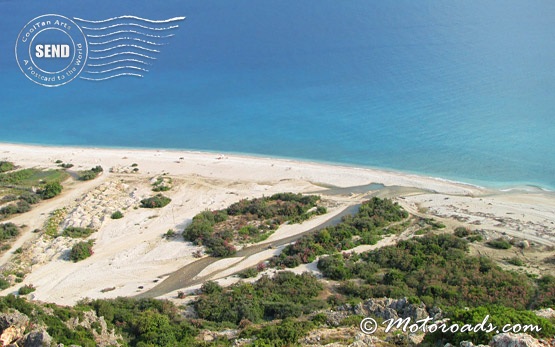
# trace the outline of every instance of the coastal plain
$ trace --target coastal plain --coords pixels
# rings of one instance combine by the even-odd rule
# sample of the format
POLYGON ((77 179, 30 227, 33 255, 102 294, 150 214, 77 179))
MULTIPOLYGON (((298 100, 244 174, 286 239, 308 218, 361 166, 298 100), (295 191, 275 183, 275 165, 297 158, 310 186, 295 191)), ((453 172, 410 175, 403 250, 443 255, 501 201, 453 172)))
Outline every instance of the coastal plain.
MULTIPOLYGON (((9 161, 22 168, 59 169, 57 161, 73 164, 61 195, 41 202, 29 212, 13 216, 3 221, 21 226, 21 234, 0 257, 0 266, 3 272, 25 272, 21 285, 32 285, 37 289, 30 295, 36 300, 71 306, 83 298, 156 297, 175 300, 178 291, 191 291, 199 287, 198 281, 216 280, 225 285, 239 280, 235 274, 270 258, 298 236, 325 224, 373 196, 391 198, 414 216, 433 218, 447 226, 440 232, 451 232, 459 226, 479 230, 485 239, 507 238, 525 245, 502 251, 493 250, 482 243, 473 243, 470 252, 494 258, 502 267, 534 274, 555 274, 555 265, 547 260, 555 254, 555 193, 529 187, 523 187, 503 191, 435 178, 383 170, 342 166, 281 159, 173 150, 110 149, 0 144, 0 161, 9 161), (250 253, 203 263, 208 265, 182 279, 179 270, 197 261, 204 248, 184 241, 180 234, 196 214, 206 210, 219 210, 243 199, 257 198, 283 192, 319 194, 328 212, 298 224, 287 224, 282 226, 250 253), (60 228, 81 227, 96 230, 89 238, 95 240, 93 256, 75 263, 66 260, 73 241, 62 238, 50 239, 40 231, 56 211, 63 211, 60 228), (163 193, 173 201, 161 209, 144 209, 138 207, 142 199, 155 195, 152 184, 161 178, 171 181, 171 189, 163 193), (97 179, 83 182, 75 179, 75 172, 98 166, 105 169, 97 179), (509 257, 519 257, 527 261, 527 266, 518 268, 503 261, 509 257), (109 218, 117 210, 125 216, 120 219, 109 218), (163 237, 170 230, 176 233, 176 237, 163 237)), ((408 233, 386 237, 375 245, 358 246, 357 252, 395 243, 398 239, 416 236, 408 233)), ((319 273, 314 263, 299 266, 296 272, 308 271, 319 273)), ((15 293, 18 285, 5 289, 0 295, 15 293)))

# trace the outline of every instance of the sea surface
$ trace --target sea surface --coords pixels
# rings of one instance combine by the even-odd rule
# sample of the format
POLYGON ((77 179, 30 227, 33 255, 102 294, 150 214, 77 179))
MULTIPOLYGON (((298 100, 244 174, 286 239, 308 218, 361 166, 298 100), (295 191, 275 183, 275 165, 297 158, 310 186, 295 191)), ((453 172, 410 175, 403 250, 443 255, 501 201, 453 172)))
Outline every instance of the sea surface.
POLYGON ((0 0, 0 142, 88 146, 188 149, 282 157, 399 170, 496 187, 535 185, 549 189, 555 188, 555 2, 551 0, 520 1, 468 1, 272 0, 205 0, 31 1, 0 0), (25 78, 15 61, 14 46, 20 30, 30 20, 45 13, 89 20, 102 20, 127 14, 155 20, 186 16, 162 47, 144 77, 124 76, 96 82, 79 78, 59 88, 45 88, 25 78))

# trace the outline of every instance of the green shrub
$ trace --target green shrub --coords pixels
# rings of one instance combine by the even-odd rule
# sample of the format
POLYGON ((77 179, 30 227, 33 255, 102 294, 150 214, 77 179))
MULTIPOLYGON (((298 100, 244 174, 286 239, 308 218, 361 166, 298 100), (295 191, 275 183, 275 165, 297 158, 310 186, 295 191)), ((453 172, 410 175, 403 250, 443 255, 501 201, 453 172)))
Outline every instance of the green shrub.
POLYGON ((38 194, 27 192, 25 192, 19 196, 19 199, 26 202, 30 204, 35 204, 41 201, 41 196, 38 194))
POLYGON ((85 259, 89 257, 94 254, 93 253, 92 247, 94 243, 93 239, 88 241, 83 241, 78 243, 73 246, 70 252, 69 259, 74 262, 77 262, 85 259))
POLYGON ((156 196, 144 199, 140 201, 141 207, 144 208, 161 208, 167 205, 171 202, 171 199, 161 194, 157 194, 156 196))
POLYGON ((507 263, 511 264, 512 265, 519 266, 524 266, 524 263, 521 259, 517 257, 514 257, 506 259, 507 263))
POLYGON ((62 235, 66 237, 77 238, 85 238, 89 236, 96 231, 94 229, 77 227, 68 227, 63 231, 62 235))
POLYGON ((124 217, 123 213, 122 212, 118 210, 119 211, 117 211, 113 213, 112 212, 111 219, 120 219, 124 217))
POLYGON ((30 294, 30 293, 35 291, 37 289, 32 285, 26 285, 19 288, 18 293, 20 295, 25 295, 30 294))
POLYGON ((0 161, 0 173, 2 173, 13 170, 15 169, 15 165, 13 163, 6 161, 0 161))
POLYGON ((258 275, 258 271, 256 270, 257 269, 252 267, 250 268, 245 269, 238 273, 238 276, 242 278, 252 278, 257 276, 258 275))
POLYGON ((92 180, 96 178, 99 174, 103 172, 103 168, 101 166, 97 166, 89 170, 79 172, 79 174, 78 179, 82 181, 92 180))
POLYGON ((58 195, 62 192, 63 187, 62 186, 59 182, 50 182, 45 185, 39 192, 40 197, 43 199, 50 199, 58 195))
POLYGON ((454 234, 458 237, 463 238, 469 236, 471 233, 469 229, 464 227, 457 227, 454 232, 454 234))
POLYGON ((11 286, 10 282, 2 278, 0 278, 0 290, 3 290, 9 288, 11 286))
POLYGON ((5 224, 0 224, 0 241, 9 240, 14 238, 19 235, 19 228, 13 223, 3 223, 5 224))
POLYGON ((488 241, 487 244, 491 247, 497 249, 510 249, 512 246, 509 242, 501 238, 499 238, 497 239, 488 241))

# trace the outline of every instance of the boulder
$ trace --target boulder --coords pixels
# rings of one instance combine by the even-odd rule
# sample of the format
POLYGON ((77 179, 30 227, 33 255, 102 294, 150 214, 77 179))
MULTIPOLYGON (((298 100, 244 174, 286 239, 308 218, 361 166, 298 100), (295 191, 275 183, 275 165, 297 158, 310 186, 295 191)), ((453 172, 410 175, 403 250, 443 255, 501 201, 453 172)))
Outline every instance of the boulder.
POLYGON ((4 313, 0 314, 0 331, 3 331, 0 335, 0 345, 5 346, 9 345, 14 342, 22 338, 26 328, 29 322, 29 318, 25 315, 15 310, 9 313, 4 313))
POLYGON ((38 329, 40 330, 35 330, 26 335, 21 341, 20 345, 24 347, 50 347, 52 343, 52 338, 45 329, 38 329))
POLYGON ((541 343, 538 340, 527 334, 522 334, 502 333, 494 336, 490 342, 490 347, 541 347, 545 345, 541 343))

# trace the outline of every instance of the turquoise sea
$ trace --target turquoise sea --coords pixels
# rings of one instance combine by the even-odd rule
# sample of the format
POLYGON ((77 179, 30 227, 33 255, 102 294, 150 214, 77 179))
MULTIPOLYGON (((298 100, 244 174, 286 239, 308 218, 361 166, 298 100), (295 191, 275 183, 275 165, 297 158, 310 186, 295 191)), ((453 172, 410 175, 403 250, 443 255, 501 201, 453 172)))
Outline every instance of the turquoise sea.
MULTIPOLYGON (((548 0, 526 1, 444 1, 220 0, 22 1, 0 0, 0 142, 90 146, 168 148, 254 154, 391 169, 498 187, 528 184, 555 189, 555 2, 548 0), (47 88, 34 84, 23 75, 15 61, 14 46, 20 30, 30 20, 46 13, 97 21, 124 15, 132 15, 155 20, 186 16, 162 47, 143 77, 127 76, 96 82, 79 78, 61 87, 47 88)), ((103 24, 77 22, 82 26, 99 27, 103 24)))

